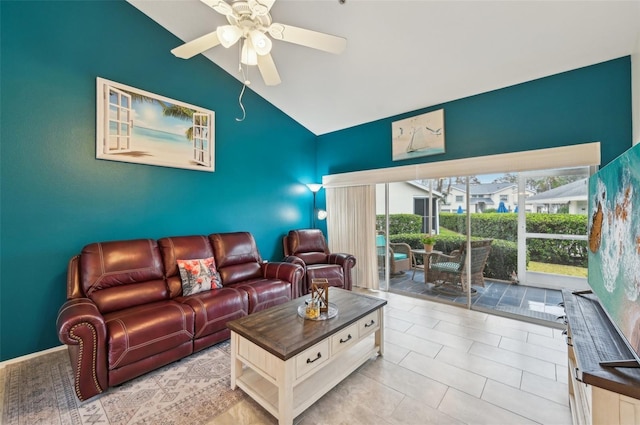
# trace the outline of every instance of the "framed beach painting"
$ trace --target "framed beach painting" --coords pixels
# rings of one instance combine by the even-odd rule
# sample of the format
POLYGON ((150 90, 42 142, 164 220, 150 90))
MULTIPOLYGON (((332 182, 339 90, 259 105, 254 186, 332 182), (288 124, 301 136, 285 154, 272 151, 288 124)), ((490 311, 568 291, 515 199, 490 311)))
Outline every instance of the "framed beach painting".
POLYGON ((445 153, 444 109, 440 109, 428 113, 394 122, 392 124, 392 160, 396 161, 445 153))
POLYGON ((101 159, 213 172, 215 164, 214 136, 215 132, 214 112, 192 105, 101 78, 97 78, 97 119, 96 158, 101 159))

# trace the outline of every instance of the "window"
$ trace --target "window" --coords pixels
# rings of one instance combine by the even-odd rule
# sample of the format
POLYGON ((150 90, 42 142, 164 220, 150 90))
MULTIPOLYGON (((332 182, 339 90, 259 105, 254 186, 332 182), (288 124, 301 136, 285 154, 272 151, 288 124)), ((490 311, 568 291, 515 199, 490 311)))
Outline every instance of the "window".
POLYGON ((194 113, 192 119, 193 153, 193 160, 197 163, 205 166, 209 166, 211 162, 211 158, 209 146, 209 114, 203 113, 194 113))
POLYGON ((507 195, 500 195, 500 201, 507 202, 509 201, 509 196, 507 195))
POLYGON ((464 200, 463 196, 459 195, 458 194, 455 198, 456 202, 464 202, 464 200))
POLYGON ((438 209, 438 201, 434 198, 431 209, 429 207, 429 198, 414 198, 414 214, 422 216, 422 226, 421 231, 424 233, 429 233, 429 216, 431 216, 432 223, 431 224, 431 230, 436 230, 438 227, 437 213, 438 209))
POLYGON ((105 98, 108 112, 106 139, 103 146, 104 153, 119 152, 124 152, 130 150, 131 132, 132 134, 131 121, 132 112, 131 105, 131 95, 125 92, 109 86, 108 97, 105 98))

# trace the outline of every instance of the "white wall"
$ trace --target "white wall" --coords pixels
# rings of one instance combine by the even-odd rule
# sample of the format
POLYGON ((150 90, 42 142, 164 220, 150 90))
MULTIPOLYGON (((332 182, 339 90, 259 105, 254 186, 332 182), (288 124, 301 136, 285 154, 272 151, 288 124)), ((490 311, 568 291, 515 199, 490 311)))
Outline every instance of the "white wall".
POLYGON ((633 145, 640 143, 640 32, 636 41, 634 52, 631 56, 632 63, 631 67, 632 71, 632 111, 633 145))

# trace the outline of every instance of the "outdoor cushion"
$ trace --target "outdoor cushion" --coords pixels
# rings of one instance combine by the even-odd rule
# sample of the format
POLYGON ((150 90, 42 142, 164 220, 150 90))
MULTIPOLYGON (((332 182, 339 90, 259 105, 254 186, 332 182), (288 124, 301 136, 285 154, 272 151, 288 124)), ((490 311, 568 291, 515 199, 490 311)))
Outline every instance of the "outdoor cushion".
POLYGON ((432 269, 451 272, 457 272, 460 268, 460 264, 456 262, 442 262, 440 263, 433 263, 430 268, 432 269))
POLYGON ((395 260, 400 260, 408 258, 409 257, 405 254, 401 253, 394 253, 393 255, 395 260))

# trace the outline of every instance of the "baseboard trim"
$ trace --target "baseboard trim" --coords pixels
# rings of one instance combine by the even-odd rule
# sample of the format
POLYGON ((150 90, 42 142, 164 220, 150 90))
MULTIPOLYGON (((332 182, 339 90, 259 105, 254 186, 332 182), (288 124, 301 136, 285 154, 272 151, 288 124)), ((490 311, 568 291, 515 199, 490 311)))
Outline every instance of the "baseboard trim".
POLYGON ((28 360, 47 354, 66 349, 68 347, 65 345, 61 345, 56 347, 55 347, 41 351, 29 354, 11 359, 1 362, 0 363, 0 370, 8 365, 28 360))

